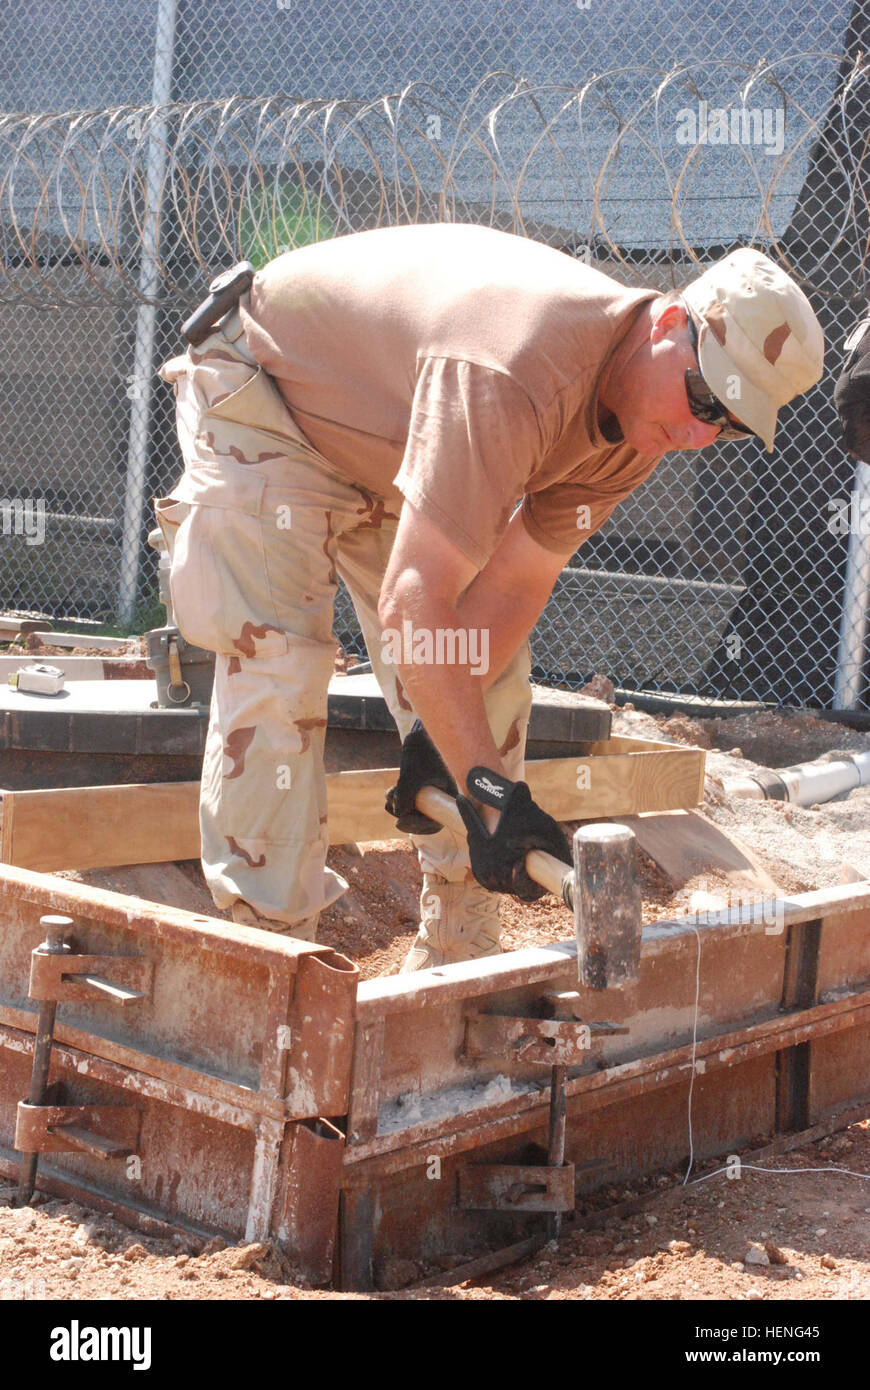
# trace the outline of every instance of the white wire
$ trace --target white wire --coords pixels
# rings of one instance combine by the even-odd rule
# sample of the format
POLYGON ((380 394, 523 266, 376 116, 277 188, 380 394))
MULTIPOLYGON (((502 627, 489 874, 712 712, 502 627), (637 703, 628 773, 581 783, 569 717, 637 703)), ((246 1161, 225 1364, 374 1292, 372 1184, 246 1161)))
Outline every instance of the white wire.
MULTIPOLYGON (((787 1175, 829 1173, 837 1173, 865 1180, 870 1180, 870 1173, 861 1173, 838 1166, 830 1166, 789 1169, 782 1169, 768 1168, 753 1164, 745 1163, 738 1158, 740 1170, 747 1169, 753 1171, 757 1171, 771 1175, 787 1175)), ((715 1170, 710 1173, 694 1179, 691 1185, 695 1185, 732 1170, 730 1166, 715 1170)))
MULTIPOLYGON (((692 1110, 697 1044, 697 1033, 699 1013, 700 986, 701 937, 698 927, 694 923, 689 923, 697 937, 696 982, 692 1045, 691 1070, 687 1111, 689 1146, 689 1157, 687 1169, 682 1182, 682 1187, 688 1185, 694 1162, 694 1154, 692 1110)), ((837 1173, 865 1180, 870 1180, 870 1174, 858 1172, 841 1167, 833 1166, 802 1168, 795 1169, 767 1168, 740 1160, 738 1155, 739 1168, 741 1172, 745 1169, 775 1175, 796 1175, 810 1173, 837 1173)), ((733 1167, 729 1165, 692 1180, 692 1186, 725 1173, 733 1172, 733 1167)))

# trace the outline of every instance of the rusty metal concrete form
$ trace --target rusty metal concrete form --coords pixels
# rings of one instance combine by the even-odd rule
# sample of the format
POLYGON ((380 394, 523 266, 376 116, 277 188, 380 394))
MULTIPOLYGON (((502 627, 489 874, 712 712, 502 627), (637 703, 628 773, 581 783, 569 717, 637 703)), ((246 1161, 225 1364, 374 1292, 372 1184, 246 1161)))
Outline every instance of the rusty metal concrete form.
MULTIPOLYGON (((327 1119, 347 1113, 356 968, 333 951, 6 866, 0 872, 0 1167, 9 1176, 19 1167, 13 1147, 19 1103, 28 1093, 36 1018, 30 994, 31 952, 42 940, 41 915, 66 914, 75 923, 67 939, 78 954, 100 958, 100 977, 116 983, 130 979, 132 956, 144 997, 122 1008, 110 1000, 76 999, 74 989, 60 995, 52 1054, 52 1107, 125 1107, 136 1116, 135 1148, 126 1158, 101 1158, 81 1152, 49 1152, 40 1162, 38 1185, 154 1221, 251 1240, 273 1238, 295 1252, 309 1278, 329 1279, 337 1209, 337 1182, 325 1183, 335 1205, 327 1211, 323 1174, 337 1174, 344 1137, 327 1119)), ((100 1132, 106 1116, 94 1111, 91 1127, 100 1132)), ((51 981, 43 974, 40 993, 51 992, 51 981)), ((27 1128, 34 1118, 24 1112, 18 1119, 27 1128)))
POLYGON ((37 1185, 117 1212, 148 1230, 174 1226, 235 1239, 274 1239, 310 1280, 360 1289, 407 1279, 407 1261, 463 1260, 512 1243, 544 1238, 554 1212, 570 1215, 578 1192, 682 1163, 689 1150, 689 1088, 692 1083, 692 1131, 697 1158, 736 1152, 819 1125, 834 1128, 870 1100, 870 883, 864 882, 757 906, 645 928, 639 984, 620 992, 577 991, 574 944, 520 951, 495 959, 358 984, 356 968, 335 952, 20 869, 0 866, 0 1171, 17 1175, 16 1120, 27 1134, 47 1133, 62 1108, 79 1106, 98 1132, 114 1106, 124 1107, 124 1156, 44 1149, 37 1185), (44 914, 66 914, 74 922, 68 940, 85 965, 114 981, 144 996, 125 1004, 82 997, 54 962, 35 971, 35 996, 59 992, 46 1115, 34 1117, 18 1104, 27 1096, 37 1019, 30 964, 44 914), (550 1082, 554 1067, 567 1066, 564 1164, 547 1166, 550 1082), (574 999, 569 1020, 553 1004, 574 999))
POLYGON ((699 1159, 747 1150, 760 1141, 825 1123, 834 1128, 870 1100, 870 882, 780 900, 645 928, 640 980, 634 988, 597 994, 581 989, 575 1014, 590 1026, 585 1060, 568 1071, 565 1164, 572 1169, 572 1200, 566 1203, 560 1171, 546 1167, 551 1070, 560 1059, 558 1037, 540 1054, 547 1026, 554 993, 577 990, 574 945, 516 952, 498 959, 359 985, 356 1036, 342 1196, 341 1277, 347 1288, 389 1283, 398 1262, 479 1256, 484 1241, 493 1249, 547 1233, 541 1213, 571 1210, 575 1193, 685 1163, 689 1150, 689 1086, 694 1154, 699 1159))

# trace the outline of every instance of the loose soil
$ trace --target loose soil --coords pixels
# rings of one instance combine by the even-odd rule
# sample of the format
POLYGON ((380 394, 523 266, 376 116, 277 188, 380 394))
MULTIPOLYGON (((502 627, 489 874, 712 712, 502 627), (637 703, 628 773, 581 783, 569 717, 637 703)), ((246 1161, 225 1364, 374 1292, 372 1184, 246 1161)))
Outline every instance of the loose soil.
MULTIPOLYGON (((23 644, 11 644, 5 648, 5 655, 31 655, 40 659, 47 656, 68 657, 104 657, 127 658, 131 660, 144 659, 147 653, 144 637, 136 636, 125 640, 124 645, 105 649, 93 646, 68 646, 55 644, 40 638, 35 633, 29 633, 23 640, 23 644)), ((152 675, 145 667, 143 675, 129 677, 147 679, 152 675)))
MULTIPOLYGON (((384 1299, 783 1300, 870 1298, 870 1121, 792 1152, 760 1159, 763 1173, 744 1168, 738 1180, 703 1167, 683 1186, 684 1172, 661 1173, 628 1187, 604 1188, 580 1205, 557 1243, 495 1275, 456 1282, 444 1268, 401 1263, 384 1276, 394 1290, 368 1295, 334 1294, 308 1289, 276 1250, 264 1244, 233 1246, 177 1234, 165 1239, 144 1235, 78 1204, 36 1197, 34 1207, 13 1209, 11 1187, 0 1187, 0 1297, 75 1299, 273 1299, 380 1298, 384 1299)), ((752 770, 870 750, 870 736, 806 714, 746 714, 734 719, 653 716, 613 705, 613 732, 708 749, 705 815, 749 843, 785 892, 835 885, 845 875, 870 877, 870 788, 863 788, 807 810, 782 802, 749 802, 725 795, 726 780, 752 770)), ((364 979, 398 971, 416 930, 420 877, 416 857, 404 840, 332 847, 328 862, 347 879, 349 890, 321 919, 320 940, 356 960, 364 979)), ((216 916, 197 863, 83 872, 68 877, 216 916)), ((504 949, 561 941, 572 934, 570 919, 562 906, 549 897, 536 904, 502 903, 504 949)), ((711 884, 674 884, 641 855, 645 921, 685 912, 690 894, 711 884)))
POLYGON ((146 649, 144 637, 132 637, 126 640, 123 646, 106 650, 89 646, 62 646, 44 641, 31 632, 20 643, 0 644, 0 651, 3 655, 31 658, 33 663, 50 662, 52 658, 89 657, 93 662, 102 661, 102 675, 103 679, 142 680, 153 680, 153 674, 146 662, 146 649))
POLYGON ((870 1299, 870 1122, 765 1162, 766 1172, 746 1171, 736 1180, 722 1173, 683 1187, 683 1173, 665 1173, 628 1188, 606 1188, 577 1210, 575 1222, 566 1223, 560 1240, 501 1272, 474 1279, 452 1278, 448 1269, 398 1262, 386 1277, 408 1287, 372 1295, 333 1293, 310 1289, 272 1246, 263 1243, 233 1246, 177 1234, 165 1239, 144 1235, 76 1203, 35 1197, 35 1207, 12 1208, 12 1187, 0 1187, 0 1299, 232 1299, 565 1300, 752 1300, 870 1299))

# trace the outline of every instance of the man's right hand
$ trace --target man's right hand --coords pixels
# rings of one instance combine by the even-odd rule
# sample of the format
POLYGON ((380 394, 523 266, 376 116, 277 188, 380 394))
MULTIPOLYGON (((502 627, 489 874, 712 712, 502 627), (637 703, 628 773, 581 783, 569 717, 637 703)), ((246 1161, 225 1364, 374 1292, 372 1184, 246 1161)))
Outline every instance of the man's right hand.
POLYGON ((525 855, 532 849, 542 850, 571 865, 572 851, 558 824, 535 803, 525 782, 514 782, 485 768, 476 767, 469 772, 466 782, 469 791, 477 800, 501 810, 499 822, 493 833, 488 832, 473 803, 464 796, 457 797, 457 804, 467 829, 472 871, 477 881, 490 891, 512 893, 527 903, 538 899, 547 891, 528 876, 525 867, 525 855))
POLYGON ((442 826, 416 809, 416 796, 424 786, 433 786, 455 797, 459 794, 457 785, 420 721, 416 720, 403 743, 398 782, 387 794, 385 805, 387 812, 397 818, 397 828, 405 833, 421 835, 438 833, 442 826))

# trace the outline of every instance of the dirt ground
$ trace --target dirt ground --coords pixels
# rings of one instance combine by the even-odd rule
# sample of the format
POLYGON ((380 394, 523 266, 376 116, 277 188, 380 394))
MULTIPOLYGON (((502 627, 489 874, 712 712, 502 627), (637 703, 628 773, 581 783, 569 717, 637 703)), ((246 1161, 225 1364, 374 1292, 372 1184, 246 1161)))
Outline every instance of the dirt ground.
POLYGON ((663 1174, 629 1188, 603 1189, 566 1224, 560 1240, 497 1274, 455 1281, 446 1270, 409 1268, 411 1287, 372 1295, 331 1293, 308 1288, 273 1248, 263 1244, 228 1246, 217 1238, 207 1243, 181 1234, 165 1240, 144 1236, 80 1205, 36 1195, 37 1206, 11 1207, 12 1188, 0 1186, 0 1300, 194 1299, 589 1300, 870 1300, 870 1123, 866 1122, 829 1139, 759 1163, 770 1171, 745 1171, 737 1178, 721 1174, 682 1187, 683 1172, 663 1174))
POLYGON ((52 658, 86 657, 96 662, 103 658, 103 679, 151 679, 153 675, 146 662, 146 646, 144 637, 132 637, 126 640, 122 646, 106 649, 90 646, 64 646, 44 641, 33 633, 29 633, 20 643, 0 644, 0 651, 3 655, 33 658, 31 664, 51 663, 52 658))
POLYGON ((51 656, 70 657, 78 656, 127 658, 131 660, 147 656, 145 638, 138 636, 124 640, 124 646, 101 648, 93 645, 71 646, 54 644, 30 633, 23 640, 22 644, 11 644, 3 650, 9 655, 28 654, 40 659, 51 656))
MULTIPOLYGON (((683 1186, 684 1171, 659 1174, 627 1188, 604 1188, 580 1206, 558 1242, 494 1275, 455 1282, 447 1269, 408 1266, 392 1281, 409 1287, 370 1295, 337 1294, 308 1289, 276 1251, 266 1246, 229 1246, 178 1235, 166 1240, 145 1236, 77 1204, 37 1197, 34 1207, 14 1209, 11 1188, 0 1185, 0 1298, 99 1299, 312 1299, 345 1298, 491 1300, 785 1300, 870 1298, 870 1121, 798 1150, 758 1159, 763 1172, 744 1166, 738 1177, 703 1167, 683 1186)), ((787 893, 840 883, 844 864, 870 877, 870 786, 820 806, 804 809, 781 802, 742 802, 723 791, 728 779, 760 766, 773 767, 870 750, 870 736, 807 715, 755 714, 729 719, 664 718, 613 706, 615 732, 707 748, 706 815, 747 841, 787 893)), ((333 847, 329 862, 348 879, 349 892, 322 917, 320 939, 356 961, 364 978, 397 972, 416 931, 420 876, 415 856, 404 841, 333 847)), ((214 915, 197 863, 69 874, 88 882, 214 915)), ((530 907, 508 899, 502 907, 504 949, 564 940, 572 931, 565 909, 549 897, 530 907)), ((697 883, 674 885, 649 860, 641 857, 645 921, 684 912, 697 883)))

